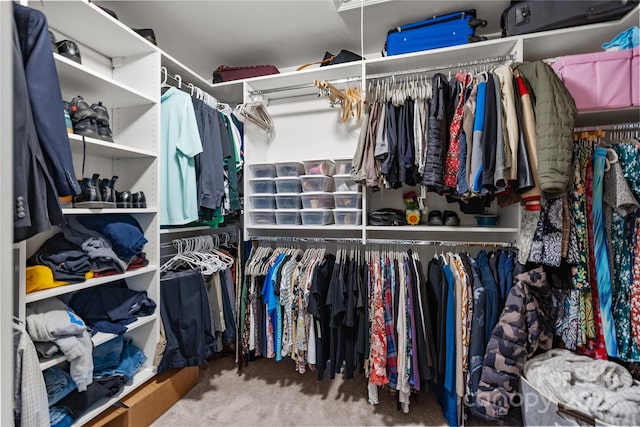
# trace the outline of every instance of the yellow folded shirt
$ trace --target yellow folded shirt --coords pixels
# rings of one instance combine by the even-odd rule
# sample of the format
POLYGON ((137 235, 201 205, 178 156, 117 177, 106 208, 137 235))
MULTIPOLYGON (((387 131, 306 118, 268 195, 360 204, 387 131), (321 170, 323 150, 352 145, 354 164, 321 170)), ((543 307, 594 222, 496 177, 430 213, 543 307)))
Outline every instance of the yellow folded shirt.
MULTIPOLYGON (((26 293, 48 289, 66 285, 70 283, 66 281, 55 281, 54 279, 52 269, 44 265, 27 266, 26 269, 26 293)), ((85 274, 85 281, 93 277, 93 272, 91 271, 85 274)))

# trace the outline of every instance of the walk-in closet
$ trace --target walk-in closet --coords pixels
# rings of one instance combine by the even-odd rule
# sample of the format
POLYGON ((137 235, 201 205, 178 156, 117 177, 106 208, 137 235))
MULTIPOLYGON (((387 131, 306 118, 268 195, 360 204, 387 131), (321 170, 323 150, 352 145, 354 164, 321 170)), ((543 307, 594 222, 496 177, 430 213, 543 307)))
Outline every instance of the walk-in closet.
POLYGON ((255 425, 638 425, 640 421, 640 11, 638 1, 507 1, 328 0, 166 1, 0 1, 0 134, 4 145, 0 163, 0 280, 0 424, 21 427, 255 425))

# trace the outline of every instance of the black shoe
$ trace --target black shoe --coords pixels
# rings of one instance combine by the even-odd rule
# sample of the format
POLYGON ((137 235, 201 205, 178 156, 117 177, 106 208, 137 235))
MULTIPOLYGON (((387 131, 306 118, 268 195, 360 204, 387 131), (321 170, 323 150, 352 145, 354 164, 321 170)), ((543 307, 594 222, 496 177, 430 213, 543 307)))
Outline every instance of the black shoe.
POLYGON ((57 52, 61 55, 78 63, 81 64, 81 58, 80 51, 78 45, 74 41, 70 40, 63 40, 56 44, 57 48, 57 52))
POLYGON ((110 126, 108 110, 103 105, 101 101, 96 104, 92 104, 90 108, 96 113, 97 130, 99 138, 106 141, 113 142, 112 133, 110 126))
POLYGON ((149 28, 143 29, 138 29, 132 28, 132 30, 151 43, 157 46, 157 43, 155 35, 154 30, 149 28))
POLYGON ((73 98, 69 104, 69 108, 73 125, 73 129, 74 133, 85 136, 99 138, 96 113, 83 99, 81 95, 73 98))
POLYGON ((96 6, 98 6, 100 8, 115 19, 118 20, 118 18, 117 14, 113 11, 107 8, 96 4, 96 6))
POLYGON ((116 192, 116 197, 117 207, 120 208, 125 208, 127 209, 132 207, 132 195, 130 191, 125 191, 121 192, 116 192))
POLYGON ((113 176, 110 180, 105 178, 105 179, 100 180, 99 188, 102 201, 107 202, 115 203, 116 201, 115 182, 119 176, 113 176))
POLYGON ((53 52, 58 52, 57 43, 57 41, 55 36, 49 29, 49 36, 51 41, 52 47, 53 52))
POLYGON ((460 219, 457 214, 453 211, 445 210, 443 214, 444 220, 444 225, 447 226, 459 226, 460 222, 460 219))
POLYGON ((428 225, 435 226, 442 226, 443 224, 442 212, 441 211, 433 210, 435 211, 430 211, 428 215, 428 225))
POLYGON ((147 207, 146 202, 146 198, 144 194, 144 192, 140 191, 139 192, 133 193, 132 196, 132 207, 135 208, 145 208, 147 207))

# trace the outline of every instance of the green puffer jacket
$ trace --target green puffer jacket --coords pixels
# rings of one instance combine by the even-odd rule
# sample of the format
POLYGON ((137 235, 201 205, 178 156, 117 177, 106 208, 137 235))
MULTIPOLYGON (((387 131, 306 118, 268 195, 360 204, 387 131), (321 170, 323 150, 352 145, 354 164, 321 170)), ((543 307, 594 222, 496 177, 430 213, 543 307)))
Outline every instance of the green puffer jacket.
POLYGON ((537 153, 538 161, 538 174, 541 190, 550 195, 558 195, 566 192, 572 175, 571 171, 573 147, 573 132, 577 110, 574 99, 551 67, 541 61, 514 64, 514 70, 518 70, 528 82, 533 92, 533 96, 536 121, 537 153))

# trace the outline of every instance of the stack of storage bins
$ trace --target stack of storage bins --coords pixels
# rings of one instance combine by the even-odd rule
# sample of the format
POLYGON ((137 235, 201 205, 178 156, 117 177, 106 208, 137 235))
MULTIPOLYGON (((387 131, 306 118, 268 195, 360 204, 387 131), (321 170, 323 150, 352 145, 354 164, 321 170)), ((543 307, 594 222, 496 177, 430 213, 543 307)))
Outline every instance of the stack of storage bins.
POLYGON ((278 162, 275 164, 277 177, 275 179, 275 184, 277 192, 275 199, 277 209, 275 213, 276 217, 276 223, 279 225, 297 225, 301 224, 301 216, 300 212, 301 204, 301 200, 300 196, 301 190, 301 182, 300 175, 305 171, 301 162, 278 162))
POLYGON ((350 159, 335 159, 335 173, 334 178, 336 191, 333 195, 335 207, 333 211, 335 223, 337 225, 360 225, 362 220, 362 194, 360 190, 360 185, 350 179, 350 172, 352 165, 352 160, 350 159))
POLYGON ((251 209, 250 214, 252 225, 271 225, 276 224, 275 209, 275 199, 274 194, 276 190, 275 183, 276 170, 275 165, 268 163, 263 163, 259 164, 253 164, 249 166, 253 178, 250 180, 251 192, 250 201, 251 199, 251 209))
POLYGON ((333 161, 328 159, 322 159, 318 160, 307 160, 302 162, 304 163, 305 175, 300 176, 303 194, 301 195, 302 201, 302 224, 317 226, 332 224, 334 221, 332 210, 334 207, 333 191, 334 187, 334 181, 332 177, 335 170, 335 165, 333 161))

